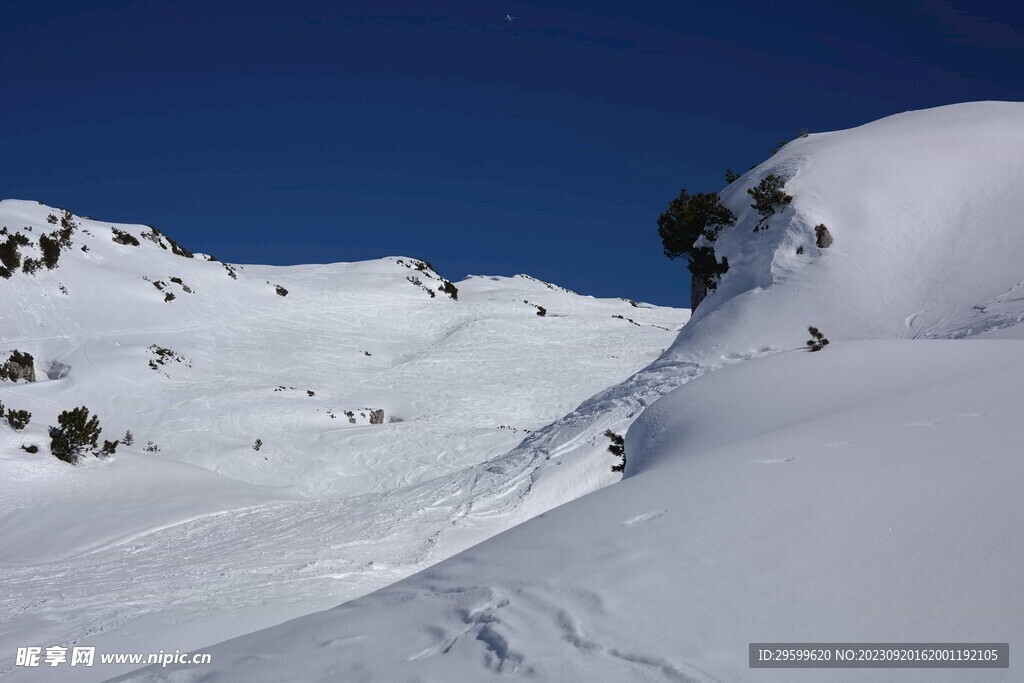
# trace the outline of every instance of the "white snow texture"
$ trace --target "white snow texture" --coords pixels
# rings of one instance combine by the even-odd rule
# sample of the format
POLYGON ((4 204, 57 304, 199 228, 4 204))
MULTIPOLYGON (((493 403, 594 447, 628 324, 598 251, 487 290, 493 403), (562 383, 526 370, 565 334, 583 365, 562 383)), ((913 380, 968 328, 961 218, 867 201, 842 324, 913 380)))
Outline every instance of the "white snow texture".
MULTIPOLYGON (((1024 104, 985 102, 900 114, 855 129, 798 138, 724 190, 722 200, 739 218, 714 245, 731 268, 678 334, 687 312, 577 296, 525 277, 460 281, 458 302, 405 280, 411 274, 436 291, 437 273, 411 259, 288 268, 247 266, 231 281, 222 265, 175 256, 144 240, 139 248, 112 244, 108 224, 80 221, 93 235, 89 252, 69 251, 58 270, 3 280, 2 344, 71 366, 65 377, 32 384, 0 384, 0 401, 33 410, 33 425, 18 434, 0 426, 0 502, 7 511, 0 544, 0 653, 24 644, 81 643, 107 651, 175 649, 212 653, 212 664, 145 668, 117 680, 129 681, 773 681, 1014 681, 1024 637, 1022 458, 1024 255, 1024 104), (748 669, 747 643, 766 642, 1010 642, 1010 669, 748 669), (117 434, 130 427, 141 442, 156 434, 161 453, 132 449, 73 468, 50 457, 42 437, 59 409, 85 403, 117 434), (759 233, 747 190, 773 172, 794 199, 759 233), (614 485, 603 431, 628 432, 626 477, 614 485), (143 277, 179 276, 196 291, 168 302, 143 277), (147 368, 151 343, 173 349, 190 362, 147 368), (403 421, 352 425, 339 411, 373 409, 403 421), (809 324, 819 327, 832 343, 819 354, 804 349, 809 324), (813 244, 819 223, 835 238, 827 250, 813 244), (20 450, 22 442, 40 443, 36 456, 20 450)), ((3 222, 45 230, 46 206, 4 201, 3 222)), ((60 680, 61 671, 17 669, 0 660, 0 673, 18 681, 60 680)), ((101 680, 125 670, 107 665, 74 680, 101 680)))

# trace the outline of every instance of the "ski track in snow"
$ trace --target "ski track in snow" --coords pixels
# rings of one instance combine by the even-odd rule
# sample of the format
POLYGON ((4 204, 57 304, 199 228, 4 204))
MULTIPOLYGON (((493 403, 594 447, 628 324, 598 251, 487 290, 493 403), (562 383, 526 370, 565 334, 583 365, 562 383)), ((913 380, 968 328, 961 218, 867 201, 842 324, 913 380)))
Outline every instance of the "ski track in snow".
MULTIPOLYGON (((98 645, 109 650, 191 649, 347 601, 388 585, 536 513, 618 479, 609 472, 576 478, 587 458, 609 459, 602 430, 627 423, 646 403, 680 383, 673 373, 655 370, 579 404, 582 399, 640 369, 670 344, 687 311, 582 297, 530 278, 471 278, 459 283, 460 302, 428 295, 405 280, 410 272, 436 287, 437 277, 390 259, 367 263, 278 268, 247 265, 230 281, 220 264, 174 257, 145 240, 137 251, 103 240, 105 225, 80 219, 94 234, 88 255, 72 248, 58 270, 0 282, 14 293, 19 306, 0 312, 2 346, 33 351, 38 369, 55 360, 71 367, 63 380, 0 386, 3 402, 33 411, 33 426, 22 434, 3 432, 13 455, 1 465, 27 478, 24 486, 0 487, 0 503, 19 513, 14 524, 35 524, 25 510, 53 516, 53 528, 66 502, 81 506, 74 478, 88 474, 103 480, 103 466, 146 475, 146 458, 188 462, 233 480, 264 486, 218 503, 219 490, 200 477, 194 494, 204 502, 159 508, 136 524, 112 518, 112 531, 63 549, 75 528, 50 544, 0 525, 0 538, 14 538, 0 556, 1 647, 98 645), (18 445, 27 440, 44 446, 44 428, 60 410, 83 403, 101 417, 105 438, 131 428, 138 440, 130 463, 120 453, 112 463, 36 471, 18 445), (195 290, 167 304, 151 281, 179 276, 195 290), (384 425, 350 424, 343 411, 381 406, 390 420, 384 425), (191 362, 148 369, 150 344, 172 348, 191 362), (558 486, 538 496, 534 486, 546 471, 558 486), (120 293, 118 305, 108 306, 88 290, 120 293), (154 457, 138 453, 150 438, 162 447, 154 457), (264 285, 267 280, 287 285, 287 300, 264 285), (639 325, 625 325, 612 314, 629 314, 639 325), (54 293, 58 280, 69 286, 68 297, 54 293), (250 446, 258 435, 266 444, 257 454, 250 446), (534 302, 548 309, 548 318, 537 317, 534 302)), ((48 208, 22 202, 4 202, 8 223, 42 223, 48 208)), ((162 492, 160 481, 117 480, 162 505, 180 489, 162 492)), ((118 673, 116 668, 55 669, 47 675, 97 681, 118 673)), ((0 658, 0 678, 39 680, 39 674, 0 658)), ((110 515, 148 513, 134 497, 110 515)))
MULTIPOLYGON (((396 489, 343 499, 283 501, 211 514, 146 533, 54 563, 0 568, 0 581, 6 589, 0 600, 0 620, 15 624, 19 616, 64 623, 56 641, 63 645, 90 644, 99 635, 129 626, 138 617, 171 613, 188 622, 232 610, 269 606, 284 615, 297 616, 347 601, 404 578, 461 549, 461 544, 437 548, 443 534, 456 527, 475 529, 474 539, 494 534, 518 520, 563 502, 559 499, 538 500, 528 512, 519 509, 542 474, 575 452, 578 465, 607 446, 601 435, 606 426, 631 419, 646 404, 678 385, 682 379, 653 371, 630 380, 628 387, 615 387, 585 402, 578 410, 528 437, 520 446, 498 458, 440 478, 414 483, 403 477, 396 489), (564 443, 560 439, 566 432, 577 435, 564 443)), ((669 680, 696 681, 667 664, 647 662, 644 658, 601 646, 606 654, 667 671, 669 680)), ((634 524, 661 516, 655 513, 625 523, 634 524)), ((514 668, 507 658, 498 658, 496 666, 514 668)))

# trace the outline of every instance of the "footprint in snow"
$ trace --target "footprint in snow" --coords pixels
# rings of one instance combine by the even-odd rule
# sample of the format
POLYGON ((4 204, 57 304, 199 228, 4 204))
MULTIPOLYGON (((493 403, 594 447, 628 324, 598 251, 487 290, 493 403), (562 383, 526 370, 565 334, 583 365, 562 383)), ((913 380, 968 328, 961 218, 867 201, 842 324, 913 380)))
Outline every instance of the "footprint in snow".
POLYGON ((645 513, 629 519, 622 523, 624 525, 633 525, 653 520, 658 518, 666 514, 667 510, 663 510, 659 511, 645 513))

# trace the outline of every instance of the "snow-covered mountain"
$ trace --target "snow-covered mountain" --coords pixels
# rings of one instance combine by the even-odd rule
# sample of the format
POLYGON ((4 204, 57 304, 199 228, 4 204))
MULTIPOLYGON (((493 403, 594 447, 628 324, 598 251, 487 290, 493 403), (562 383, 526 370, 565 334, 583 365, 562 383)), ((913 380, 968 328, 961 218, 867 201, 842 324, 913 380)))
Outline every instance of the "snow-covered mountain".
MULTIPOLYGON (((530 277, 471 277, 452 284, 419 259, 397 257, 359 263, 285 267, 226 264, 189 251, 148 226, 99 222, 30 201, 0 201, 0 241, 7 259, 0 281, 0 367, 14 350, 32 355, 36 383, 0 381, 0 400, 6 409, 30 411, 31 423, 21 432, 0 421, 0 653, 27 646, 88 644, 110 651, 194 648, 330 606, 390 583, 511 525, 520 495, 507 482, 530 477, 531 460, 514 467, 492 462, 597 392, 641 369, 669 346, 689 312, 616 299, 597 300, 530 277), (86 458, 74 467, 51 456, 47 430, 60 412, 83 405, 99 418, 105 440, 133 432, 134 446, 120 445, 112 459, 86 458), (48 269, 41 246, 58 245, 55 267, 48 269)), ((0 677, 16 680, 103 680, 126 668, 28 670, 0 657, 0 677)), ((592 486, 613 482, 604 441, 592 438, 589 447, 602 464, 592 486)))
POLYGON ((1015 655, 1024 645, 1024 547, 1021 542, 1024 435, 1018 417, 1024 407, 1024 296, 1024 229, 1024 103, 973 103, 893 116, 859 128, 796 139, 721 193, 738 222, 718 236, 716 251, 731 267, 664 355, 625 382, 606 390, 493 463, 520 503, 503 519, 539 516, 401 582, 339 607, 209 648, 213 664, 146 669, 123 680, 486 681, 518 676, 532 680, 801 681, 1017 681, 1015 655), (1010 669, 748 669, 750 642, 888 642, 1010 642, 1010 669), (612 423, 620 430, 648 403, 625 440, 628 463, 624 481, 545 512, 546 504, 584 491, 606 464, 594 459, 593 436, 612 423), (769 174, 779 175, 793 199, 758 232, 747 192, 769 174), (809 325, 817 325, 832 343, 819 354, 803 349, 809 325), (825 224, 834 241, 826 249, 816 245, 815 227, 825 224), (525 477, 515 475, 523 462, 536 463, 525 477))

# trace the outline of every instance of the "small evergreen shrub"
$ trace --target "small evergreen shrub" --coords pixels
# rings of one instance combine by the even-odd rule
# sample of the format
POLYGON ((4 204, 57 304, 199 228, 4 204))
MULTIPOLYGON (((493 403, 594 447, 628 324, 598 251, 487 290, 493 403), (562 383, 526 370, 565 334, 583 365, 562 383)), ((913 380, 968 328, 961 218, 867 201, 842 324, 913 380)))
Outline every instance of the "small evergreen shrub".
POLYGON ((176 298, 175 294, 171 292, 167 292, 165 295, 164 300, 166 302, 170 302, 176 299, 176 298))
POLYGON ((160 451, 160 447, 152 441, 148 441, 146 446, 144 449, 145 452, 155 453, 160 451))
POLYGON ((257 438, 254 443, 252 447, 254 451, 258 451, 262 448, 263 444, 262 440, 258 438, 257 438))
POLYGON ((52 214, 48 214, 46 219, 49 224, 55 225, 58 223, 58 219, 55 215, 51 213, 52 214))
POLYGON ((19 232, 13 234, 9 234, 4 242, 0 244, 0 276, 7 280, 18 270, 21 265, 21 256, 19 252, 19 247, 27 246, 30 242, 28 238, 19 232))
POLYGON ((0 381, 5 380, 15 382, 20 378, 24 378, 30 382, 35 381, 34 364, 34 358, 31 354, 13 349, 10 354, 8 360, 0 365, 0 381))
POLYGON ((537 308, 536 315, 542 317, 546 316, 546 309, 542 306, 537 305, 537 308))
POLYGON ((58 238, 52 235, 40 235, 39 240, 39 244, 41 252, 41 259, 42 263, 46 268, 51 270, 57 267, 61 251, 61 245, 58 238))
POLYGON ((127 430, 121 440, 126 446, 130 446, 134 444, 134 437, 131 431, 127 430))
POLYGON ((139 247, 140 243, 138 239, 129 233, 121 230, 115 227, 112 227, 112 231, 113 235, 112 240, 117 243, 128 246, 139 247))
POLYGON ((9 409, 6 414, 6 419, 10 427, 17 431, 23 430, 30 422, 32 414, 26 410, 22 409, 19 410, 9 409))
POLYGON ((193 258, 194 254, 190 251, 179 244, 154 226, 147 226, 149 231, 141 233, 141 237, 153 242, 165 250, 168 249, 168 243, 170 246, 170 250, 176 255, 188 258, 193 258))
POLYGON ((725 177, 727 184, 732 184, 734 181, 739 179, 742 175, 728 168, 725 173, 725 177))
POLYGON ((287 289, 280 285, 275 285, 275 291, 279 296, 286 297, 289 293, 287 289))
POLYGON ((158 370, 158 366, 165 366, 173 362, 181 363, 190 368, 192 367, 192 363, 184 356, 168 348, 161 347, 154 344, 147 349, 157 357, 150 360, 148 364, 151 369, 158 370))
POLYGON ((623 472, 626 464, 626 458, 624 444, 624 437, 615 433, 609 429, 604 432, 604 436, 610 439, 611 443, 607 450, 613 455, 621 459, 621 462, 615 464, 611 467, 611 471, 617 473, 623 472))
POLYGON ((75 230, 80 226, 74 220, 74 216, 69 210, 62 210, 60 221, 61 228, 71 231, 75 230))
POLYGON ((167 246, 161 238, 161 233, 156 229, 149 225, 150 229, 149 231, 143 231, 140 235, 141 237, 150 241, 159 246, 166 251, 167 246))
POLYGON ((816 352, 821 350, 829 344, 829 340, 814 326, 809 326, 808 331, 812 338, 806 342, 806 344, 810 352, 816 352))
POLYGON ((784 192, 784 181, 774 173, 764 176, 755 188, 750 188, 746 191, 755 200, 751 207, 757 210, 761 217, 755 227, 753 232, 759 232, 767 227, 767 222, 778 210, 779 205, 783 207, 792 202, 792 197, 784 192))
POLYGON ((103 452, 96 450, 98 439, 101 433, 98 417, 94 415, 90 417, 88 410, 84 405, 69 411, 63 411, 58 417, 58 427, 50 427, 49 432, 51 439, 51 451, 58 459, 75 465, 84 453, 91 450, 95 456, 103 452))
POLYGON ((50 235, 58 242, 58 245, 62 248, 70 248, 72 244, 71 238, 80 225, 74 221, 73 214, 65 210, 62 214, 60 221, 61 228, 50 235))
POLYGON ((167 235, 163 236, 171 246, 172 253, 179 256, 187 258, 194 258, 194 254, 190 251, 179 244, 167 235))
POLYGON ((454 300, 458 300, 458 290, 456 286, 450 281, 444 280, 442 285, 438 290, 450 296, 454 300))
POLYGON ((28 445, 22 445, 20 448, 28 453, 33 454, 37 453, 39 450, 37 446, 33 444, 28 445))
POLYGON ((36 273, 42 266, 42 261, 32 258, 26 258, 22 265, 22 269, 25 274, 32 275, 36 273))
POLYGON ((108 440, 104 440, 104 443, 97 454, 97 457, 108 457, 115 454, 117 448, 121 441, 117 440, 112 442, 108 440))
POLYGON ((801 255, 805 252, 804 247, 802 245, 797 247, 796 252, 797 255, 801 255))

